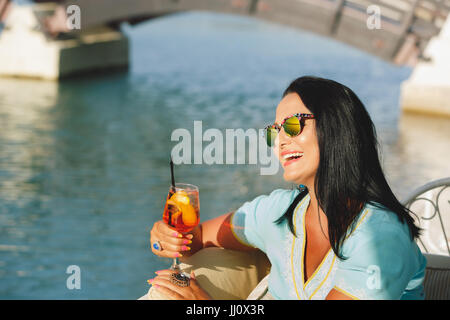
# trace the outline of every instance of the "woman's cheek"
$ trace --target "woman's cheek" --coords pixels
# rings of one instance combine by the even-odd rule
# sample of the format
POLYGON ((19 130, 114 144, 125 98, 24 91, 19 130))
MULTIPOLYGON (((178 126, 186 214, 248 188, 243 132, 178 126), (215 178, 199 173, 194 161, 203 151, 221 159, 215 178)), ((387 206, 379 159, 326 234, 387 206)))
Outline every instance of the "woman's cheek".
POLYGON ((278 160, 281 162, 280 155, 279 144, 279 140, 278 136, 277 136, 274 143, 273 151, 278 160))

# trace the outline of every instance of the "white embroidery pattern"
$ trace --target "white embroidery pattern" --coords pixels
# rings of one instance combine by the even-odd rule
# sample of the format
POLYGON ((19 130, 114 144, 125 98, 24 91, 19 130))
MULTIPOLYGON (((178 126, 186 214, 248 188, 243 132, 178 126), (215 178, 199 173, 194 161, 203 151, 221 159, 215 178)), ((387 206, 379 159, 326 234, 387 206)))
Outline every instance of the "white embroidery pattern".
MULTIPOLYGON (((294 271, 292 267, 292 263, 297 261, 301 261, 301 258, 297 257, 302 253, 294 249, 294 252, 292 252, 293 242, 297 242, 302 238, 298 231, 299 231, 297 227, 296 229, 298 237, 294 239, 294 236, 286 225, 286 229, 284 241, 282 245, 283 251, 281 255, 283 260, 281 263, 281 276, 285 285, 288 290, 287 294, 289 298, 295 300, 300 299, 302 300, 307 299, 302 289, 298 284, 298 280, 301 279, 300 275, 298 273, 299 268, 298 267, 298 263, 294 263, 294 271), (295 277, 295 284, 294 281, 294 275, 295 277), (291 255, 294 254, 294 257, 291 255)), ((306 208, 309 203, 309 195, 306 195, 304 199, 300 202, 294 210, 294 214, 293 218, 296 217, 296 221, 298 221, 298 216, 303 214, 306 208)))
POLYGON ((336 271, 336 264, 334 252, 331 250, 327 255, 323 264, 319 268, 317 272, 307 285, 305 290, 308 294, 308 299, 321 300, 325 299, 332 287, 334 274, 336 271))
MULTIPOLYGON (((356 298, 362 300, 368 300, 372 298, 367 294, 367 291, 363 288, 355 288, 348 283, 342 278, 336 279, 333 281, 335 286, 339 289, 341 289, 352 295, 356 298)), ((363 210, 361 215, 358 218, 358 220, 354 230, 347 236, 348 239, 355 236, 355 234, 360 230, 360 225, 367 222, 373 213, 373 210, 371 210, 366 206, 363 210)), ((338 268, 340 261, 336 265, 336 269, 338 268)), ((345 247, 345 242, 344 245, 345 247)))
POLYGON ((285 240, 282 247, 284 251, 282 255, 283 259, 281 270, 281 276, 288 289, 288 293, 289 299, 298 299, 292 280, 293 278, 291 264, 291 250, 293 242, 293 235, 288 231, 286 233, 285 240))
POLYGON ((368 300, 371 298, 367 295, 366 290, 365 290, 361 288, 355 288, 348 284, 343 278, 339 278, 335 283, 335 286, 342 289, 346 291, 357 298, 361 300, 368 300))
POLYGON ((287 282, 291 288, 290 293, 294 299, 299 299, 304 300, 308 298, 303 288, 302 252, 303 240, 303 223, 302 223, 304 215, 309 204, 310 198, 308 193, 295 209, 293 218, 297 237, 295 238, 290 232, 288 236, 290 240, 289 246, 285 248, 288 250, 286 257, 287 257, 286 269, 289 270, 290 277, 287 282))

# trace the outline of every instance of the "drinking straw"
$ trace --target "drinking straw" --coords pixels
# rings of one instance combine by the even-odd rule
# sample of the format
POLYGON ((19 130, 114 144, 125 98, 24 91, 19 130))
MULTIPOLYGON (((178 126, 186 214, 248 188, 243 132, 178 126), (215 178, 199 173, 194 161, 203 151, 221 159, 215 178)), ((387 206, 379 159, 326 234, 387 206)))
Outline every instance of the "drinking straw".
POLYGON ((172 157, 170 157, 170 161, 171 177, 171 182, 172 190, 175 191, 175 182, 174 175, 173 162, 172 157))
MULTIPOLYGON (((171 155, 170 157, 170 161, 171 179, 171 191, 175 193, 176 189, 175 188, 175 181, 174 176, 173 161, 171 155)), ((175 227, 172 224, 172 214, 170 210, 169 209, 168 215, 169 213, 168 222, 169 226, 175 227)))

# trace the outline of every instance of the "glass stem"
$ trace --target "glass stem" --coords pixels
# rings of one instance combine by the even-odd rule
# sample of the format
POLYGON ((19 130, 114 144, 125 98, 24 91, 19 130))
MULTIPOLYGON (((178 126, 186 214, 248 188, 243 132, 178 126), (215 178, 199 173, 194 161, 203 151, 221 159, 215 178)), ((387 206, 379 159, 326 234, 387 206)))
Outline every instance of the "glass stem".
POLYGON ((175 271, 179 271, 180 270, 179 266, 179 262, 178 258, 174 258, 173 261, 173 263, 171 269, 175 271))

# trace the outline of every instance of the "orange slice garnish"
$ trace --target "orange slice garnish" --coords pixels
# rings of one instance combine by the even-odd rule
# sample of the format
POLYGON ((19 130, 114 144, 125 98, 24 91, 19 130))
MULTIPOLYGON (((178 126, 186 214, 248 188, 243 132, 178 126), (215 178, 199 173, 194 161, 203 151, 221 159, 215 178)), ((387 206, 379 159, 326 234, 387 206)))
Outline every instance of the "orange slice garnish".
POLYGON ((198 218, 194 207, 190 204, 190 200, 188 195, 185 191, 181 190, 172 195, 169 200, 167 200, 168 205, 172 205, 176 207, 178 211, 171 215, 174 222, 181 213, 181 217, 184 225, 191 227, 197 225, 198 218))
POLYGON ((188 205, 190 202, 190 200, 188 194, 184 191, 182 190, 177 192, 171 196, 170 200, 172 200, 177 203, 182 204, 188 205))
POLYGON ((189 204, 185 205, 181 205, 182 217, 183 224, 189 227, 191 227, 197 225, 197 220, 198 220, 196 212, 193 206, 189 204))

